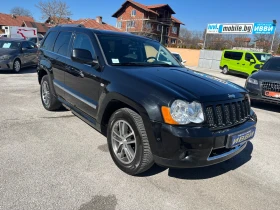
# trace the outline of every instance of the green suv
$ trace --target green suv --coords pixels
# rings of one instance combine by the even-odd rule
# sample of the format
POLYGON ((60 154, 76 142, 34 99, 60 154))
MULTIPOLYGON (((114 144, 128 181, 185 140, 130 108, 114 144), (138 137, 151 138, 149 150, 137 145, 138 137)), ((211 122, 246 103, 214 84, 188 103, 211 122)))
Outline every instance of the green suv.
POLYGON ((238 74, 240 74, 248 76, 257 71, 259 70, 254 66, 257 64, 263 64, 273 55, 266 53, 258 52, 254 52, 242 50, 224 50, 222 54, 222 55, 220 63, 220 68, 224 74, 228 74, 230 72, 238 74))

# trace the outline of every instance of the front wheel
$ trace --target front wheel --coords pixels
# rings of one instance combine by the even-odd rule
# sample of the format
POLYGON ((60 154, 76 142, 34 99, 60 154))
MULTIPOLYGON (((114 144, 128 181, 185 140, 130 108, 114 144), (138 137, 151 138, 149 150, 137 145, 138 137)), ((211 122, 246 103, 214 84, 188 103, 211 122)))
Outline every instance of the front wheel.
POLYGON ((132 110, 127 108, 123 108, 116 111, 111 117, 108 125, 107 138, 109 148, 111 156, 116 165, 123 171, 128 174, 135 175, 143 172, 149 169, 154 163, 148 139, 141 116, 132 110))
POLYGON ((21 62, 17 59, 16 59, 13 64, 13 69, 17 74, 21 69, 21 62))

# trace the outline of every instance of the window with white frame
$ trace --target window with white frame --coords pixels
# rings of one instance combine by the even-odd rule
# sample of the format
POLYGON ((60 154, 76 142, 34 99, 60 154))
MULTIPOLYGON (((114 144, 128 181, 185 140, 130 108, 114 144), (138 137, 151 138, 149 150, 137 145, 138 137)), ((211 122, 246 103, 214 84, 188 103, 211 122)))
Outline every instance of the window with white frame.
POLYGON ((135 21, 127 21, 127 28, 134 28, 135 26, 135 21))
POLYGON ((161 31, 162 26, 161 25, 157 25, 157 31, 161 31))
POLYGON ((117 23, 117 28, 122 28, 122 23, 123 22, 119 21, 117 23))
POLYGON ((136 10, 132 10, 131 12, 131 16, 136 16, 136 10))
POLYGON ((150 23, 146 23, 146 28, 148 29, 152 29, 152 24, 150 23))
POLYGON ((171 39, 171 44, 176 44, 176 39, 171 39))
POLYGON ((173 26, 172 28, 172 32, 173 34, 177 34, 178 30, 178 28, 173 26))

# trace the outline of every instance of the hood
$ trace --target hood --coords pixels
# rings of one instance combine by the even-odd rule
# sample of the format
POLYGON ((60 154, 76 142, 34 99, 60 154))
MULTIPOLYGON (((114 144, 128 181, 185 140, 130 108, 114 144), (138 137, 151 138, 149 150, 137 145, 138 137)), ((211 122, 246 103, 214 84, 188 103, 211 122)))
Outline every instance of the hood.
POLYGON ((153 67, 151 68, 142 68, 138 71, 130 71, 139 77, 148 78, 154 82, 162 85, 169 89, 176 92, 190 100, 197 100, 201 102, 221 101, 236 98, 243 98, 246 93, 247 93, 245 89, 237 85, 232 83, 213 76, 191 70, 184 68, 165 68, 167 67, 160 68, 153 67))
POLYGON ((263 80, 276 81, 280 82, 280 71, 276 71, 262 70, 257 71, 259 72, 254 73, 251 77, 255 79, 265 81, 263 80))
POLYGON ((5 55, 11 55, 19 51, 20 50, 14 49, 10 49, 0 48, 0 56, 5 55))

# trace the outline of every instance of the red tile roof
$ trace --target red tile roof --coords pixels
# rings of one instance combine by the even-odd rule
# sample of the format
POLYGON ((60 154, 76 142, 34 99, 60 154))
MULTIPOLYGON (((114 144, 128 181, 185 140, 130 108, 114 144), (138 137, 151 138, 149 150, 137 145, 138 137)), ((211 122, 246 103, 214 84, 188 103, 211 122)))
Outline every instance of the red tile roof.
POLYGON ((183 23, 179 20, 173 16, 171 16, 172 21, 176 23, 178 23, 184 25, 186 24, 183 23))
POLYGON ((153 13, 157 15, 159 15, 158 13, 148 8, 148 6, 141 4, 132 0, 128 0, 126 1, 122 4, 121 8, 116 11, 112 16, 113 17, 117 17, 117 15, 125 5, 125 4, 129 3, 133 4, 138 7, 146 11, 153 13))
POLYGON ((46 33, 50 27, 51 27, 53 26, 47 23, 32 22, 30 21, 24 21, 23 24, 24 26, 29 27, 37 28, 37 32, 40 33, 46 33))
POLYGON ((158 8, 163 7, 169 5, 167 4, 158 4, 156 5, 152 5, 146 6, 150 9, 155 8, 158 8))
POLYGON ((108 30, 121 32, 121 30, 119 30, 119 29, 115 27, 110 25, 103 22, 102 23, 98 23, 96 20, 88 18, 89 19, 81 19, 74 21, 71 22, 71 24, 82 24, 87 28, 92 28, 102 30, 108 30))
POLYGON ((234 39, 237 43, 238 41, 245 42, 250 42, 251 40, 251 38, 247 37, 237 37, 234 39))
POLYGON ((25 21, 29 21, 34 22, 34 19, 32 17, 22 16, 12 16, 14 15, 0 13, 0 25, 9 26, 21 26, 24 20, 25 21))

